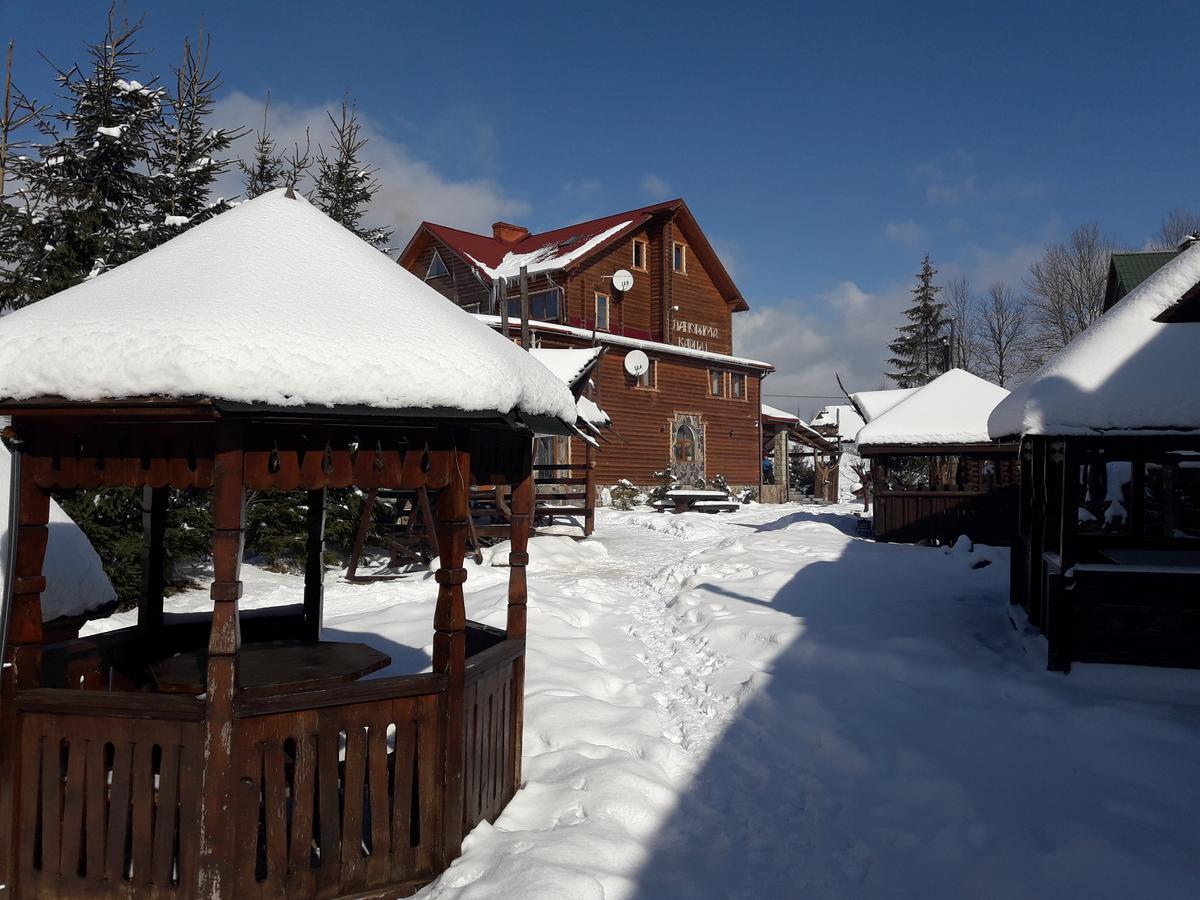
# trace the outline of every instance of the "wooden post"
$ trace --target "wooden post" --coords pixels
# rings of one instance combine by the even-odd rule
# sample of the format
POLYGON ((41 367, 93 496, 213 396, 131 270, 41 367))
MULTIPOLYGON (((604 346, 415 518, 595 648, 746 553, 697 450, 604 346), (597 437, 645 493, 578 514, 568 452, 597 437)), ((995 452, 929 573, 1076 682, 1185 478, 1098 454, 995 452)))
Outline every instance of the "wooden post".
POLYGON ((593 533, 594 529, 596 498, 595 493, 595 466, 594 449, 590 443, 585 443, 585 462, 584 535, 589 536, 593 533))
MULTIPOLYGON (((357 528, 354 542, 348 562, 346 577, 347 581, 353 581, 356 576, 358 566, 364 552, 374 508, 378 494, 378 488, 371 488, 365 497, 360 514, 360 520, 357 528)), ((397 501, 398 505, 402 505, 403 501, 397 501)))
MULTIPOLYGON (((307 491, 307 530, 304 598, 303 612, 305 639, 315 642, 320 639, 323 610, 323 585, 326 507, 327 492, 326 488, 307 491)), ((364 523, 369 525, 370 508, 369 501, 364 501, 363 520, 359 525, 362 532, 364 523)))
POLYGON ((155 488, 147 485, 143 489, 142 498, 143 549, 141 590, 138 609, 138 627, 145 640, 160 630, 163 623, 163 602, 165 590, 165 539, 168 497, 168 487, 155 488))
POLYGON ((519 276, 520 298, 521 330, 521 342, 523 349, 527 350, 531 349, 530 322, 530 303, 527 266, 521 266, 519 276))
POLYGON ((467 443, 459 436, 453 449, 438 452, 451 454, 450 481, 439 494, 437 504, 437 535, 440 557, 435 579, 439 586, 434 622, 433 670, 448 677, 444 725, 445 743, 443 793, 443 864, 447 865, 460 854, 464 828, 465 716, 464 684, 465 680, 466 619, 463 587, 467 574, 463 567, 469 508, 469 455, 459 448, 467 443))
POLYGON ((218 432, 214 464, 212 498, 214 579, 211 589, 213 613, 208 651, 203 783, 201 807, 199 894, 205 897, 232 896, 238 842, 254 841, 254 835, 235 834, 232 801, 233 700, 237 685, 237 653, 241 643, 238 604, 242 591, 240 568, 244 544, 245 514, 245 490, 243 480, 243 450, 240 430, 223 426, 218 432))
POLYGON ((509 330, 509 315, 508 304, 506 294, 506 281, 502 276, 495 279, 495 288, 497 293, 498 303, 498 314, 500 318, 501 328, 501 333, 507 341, 510 339, 509 330))
MULTIPOLYGON (((507 638, 525 641, 527 632, 527 587, 528 541, 534 503, 535 488, 532 472, 532 441, 529 445, 529 458, 524 464, 522 477, 513 485, 511 503, 512 512, 510 534, 511 550, 509 558, 510 572, 509 578, 506 632, 507 638)), ((519 785, 521 780, 525 663, 525 656, 523 652, 514 662, 513 692, 514 712, 514 739, 510 764, 514 773, 513 785, 519 785)))

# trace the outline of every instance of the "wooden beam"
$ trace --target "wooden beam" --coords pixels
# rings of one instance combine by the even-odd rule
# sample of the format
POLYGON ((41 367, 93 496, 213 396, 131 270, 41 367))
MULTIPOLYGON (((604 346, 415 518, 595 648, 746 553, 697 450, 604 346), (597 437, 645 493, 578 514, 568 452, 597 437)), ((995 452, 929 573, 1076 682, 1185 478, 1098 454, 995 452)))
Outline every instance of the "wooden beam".
POLYGON ((530 320, 531 315, 530 306, 528 270, 526 266, 521 266, 519 275, 521 330, 521 342, 523 349, 527 350, 531 349, 530 320))
MULTIPOLYGON (((307 526, 304 601, 304 629, 307 640, 316 641, 320 639, 323 611, 323 585, 327 488, 307 491, 307 526)), ((364 502, 363 517, 358 527, 361 533, 364 524, 369 525, 373 494, 364 502)))
POLYGON ((142 509, 143 541, 141 589, 138 608, 138 627, 146 639, 150 639, 161 628, 163 621, 163 604, 165 589, 165 566, 166 562, 165 541, 168 500, 168 488, 147 486, 142 490, 142 509))
MULTIPOLYGON (((527 631, 527 587, 528 541, 535 499, 535 487, 532 470, 533 444, 529 441, 523 474, 513 486, 511 499, 509 575, 506 631, 508 639, 525 642, 527 631)), ((514 737, 511 758, 507 761, 514 773, 513 785, 519 785, 521 780, 522 742, 524 707, 525 657, 523 653, 513 664, 514 737)))

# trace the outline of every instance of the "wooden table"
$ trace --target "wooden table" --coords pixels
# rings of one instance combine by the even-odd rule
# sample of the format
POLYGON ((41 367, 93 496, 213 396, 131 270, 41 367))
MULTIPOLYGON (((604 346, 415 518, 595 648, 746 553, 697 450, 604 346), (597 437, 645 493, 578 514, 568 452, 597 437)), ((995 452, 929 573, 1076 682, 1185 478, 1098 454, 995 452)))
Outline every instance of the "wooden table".
MULTIPOLYGON (((390 657, 363 643, 339 642, 274 641, 242 645, 238 653, 238 683, 243 689, 256 693, 290 692, 313 689, 351 682, 390 665, 390 657)), ((151 680, 160 692, 170 693, 199 694, 206 691, 207 649, 201 649, 155 662, 148 667, 151 680)))
POLYGON ((696 508, 698 504, 703 504, 712 509, 735 509, 739 507, 736 501, 732 501, 726 493, 716 490, 692 489, 673 489, 665 494, 666 500, 674 504, 674 512, 678 513, 683 512, 696 508))

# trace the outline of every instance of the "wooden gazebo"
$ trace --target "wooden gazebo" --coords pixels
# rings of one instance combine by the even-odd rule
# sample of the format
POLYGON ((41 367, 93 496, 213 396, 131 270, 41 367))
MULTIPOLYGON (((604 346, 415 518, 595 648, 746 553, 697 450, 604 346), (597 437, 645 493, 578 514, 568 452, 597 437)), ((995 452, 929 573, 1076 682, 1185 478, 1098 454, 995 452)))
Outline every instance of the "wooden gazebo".
POLYGON ((884 411, 870 415, 871 402, 861 405, 867 424, 857 433, 858 454, 870 460, 874 506, 872 525, 874 537, 881 541, 950 543, 963 533, 978 541, 993 544, 1009 544, 1014 526, 1019 475, 1016 443, 994 443, 987 433, 987 416, 1009 392, 963 370, 952 369, 922 387, 899 397, 893 405, 874 403, 884 411))
POLYGON ((566 430, 575 417, 571 393, 524 354, 305 203, 276 192, 242 205, 123 267, 3 320, 0 339, 0 413, 12 416, 16 522, 0 702, 0 822, 0 880, 13 896, 242 897, 403 896, 432 879, 454 859, 469 828, 496 817, 519 786, 526 617, 527 534, 532 507, 531 452, 533 434, 566 430), (324 501, 328 489, 354 486, 435 492, 440 548, 431 673, 365 678, 390 662, 372 646, 321 640, 324 501), (143 489, 146 512, 145 578, 135 626, 87 638, 45 643, 39 606, 50 491, 101 486, 143 489), (306 490, 309 504, 305 587, 295 606, 243 611, 240 574, 247 490, 306 490), (463 562, 471 481, 514 485, 507 622, 503 630, 472 623, 465 614, 463 562), (171 488, 209 491, 213 518, 211 615, 172 615, 162 592, 163 522, 171 488), (260 315, 260 353, 243 353, 247 339, 214 345, 182 309, 174 315, 144 306, 149 297, 170 305, 180 291, 198 289, 211 318, 260 315), (397 342, 418 342, 481 365, 483 386, 455 385, 460 401, 397 352, 397 342), (383 339, 379 350, 351 360, 329 352, 314 303, 343 304, 330 318, 365 318, 383 339), (101 358, 87 358, 89 309, 102 304, 111 341, 101 358), (148 360, 126 356, 144 340, 148 319, 167 352, 148 360), (293 351, 324 370, 325 387, 296 366, 293 351), (32 348, 53 345, 63 352, 33 357, 32 348), (376 380, 363 387, 352 379, 368 371, 376 380), (408 376, 381 398, 374 390, 408 376), (221 355, 219 367, 209 366, 205 351, 221 355), (255 254, 236 252, 253 238, 255 254))
POLYGON ((1017 531, 1012 553, 1011 600, 1047 638, 1048 669, 1068 672, 1073 662, 1101 662, 1194 667, 1200 665, 1200 346, 1200 245, 1190 246, 1129 293, 996 408, 988 423, 995 438, 1020 441, 1021 487, 1017 531))

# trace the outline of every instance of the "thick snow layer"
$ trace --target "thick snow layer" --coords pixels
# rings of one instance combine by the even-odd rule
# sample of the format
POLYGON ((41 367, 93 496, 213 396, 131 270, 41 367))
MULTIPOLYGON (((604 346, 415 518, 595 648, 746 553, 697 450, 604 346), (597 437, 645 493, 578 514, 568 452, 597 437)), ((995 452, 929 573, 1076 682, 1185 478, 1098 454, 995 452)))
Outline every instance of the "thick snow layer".
MULTIPOLYGON (((100 558, 83 533, 57 503, 52 501, 48 526, 48 542, 43 565, 46 587, 41 597, 43 622, 66 616, 77 616, 116 600, 116 594, 102 567, 100 558)), ((11 456, 7 449, 0 444, 0 590, 4 589, 5 563, 9 549, 8 523, 11 456)))
POLYGON ((814 418, 810 424, 815 428, 820 427, 836 426, 839 440, 845 442, 854 441, 856 435, 865 423, 852 405, 826 405, 814 418))
POLYGON ((472 411, 521 412, 575 422, 575 402, 566 386, 527 354, 300 198, 290 199, 281 190, 265 194, 196 227, 132 261, 0 320, 0 397, 22 399, 52 394, 83 401, 149 395, 202 396, 251 403, 330 406, 357 405, 391 409, 444 407, 472 411))
POLYGON ((794 423, 799 421, 798 416, 786 412, 782 410, 764 403, 761 406, 761 413, 763 417, 773 419, 782 420, 786 420, 794 423))
POLYGON ((603 351, 601 347, 579 348, 534 348, 529 351, 532 356, 553 372, 555 376, 574 389, 583 375, 603 351))
POLYGON ((884 445, 932 445, 989 444, 988 417, 999 402, 1010 394, 1007 390, 961 369, 952 369, 915 391, 885 412, 871 419, 857 434, 857 446, 861 450, 884 445))
POLYGON ((526 267, 529 275, 568 268, 576 261, 582 259, 614 235, 631 225, 633 221, 625 221, 581 243, 569 245, 570 249, 558 243, 550 244, 525 253, 507 253, 495 269, 467 255, 471 262, 493 280, 498 277, 513 278, 519 276, 521 267, 526 267))
POLYGON ((583 421, 595 427, 606 427, 612 424, 610 415, 591 399, 587 397, 580 397, 576 404, 578 415, 583 421))
POLYGON ((915 392, 918 388, 902 388, 871 391, 862 391, 849 395, 861 411, 866 422, 870 422, 915 392))
MULTIPOLYGON (((654 341, 640 339, 599 331, 594 333, 590 330, 550 322, 530 321, 531 328, 536 332, 564 335, 589 340, 594 338, 602 343, 632 349, 640 349, 650 354, 670 354, 731 365, 740 365, 774 371, 774 365, 764 361, 733 356, 654 341)), ((499 315, 475 314, 476 318, 497 329, 501 323, 499 315)))
MULTIPOLYGON (((523 786, 494 825, 480 825, 467 838, 461 858, 419 895, 425 900, 691 898, 1088 897, 1193 898, 1200 879, 1200 784, 1195 777, 1200 673, 1079 665, 1066 677, 1045 672, 1044 647, 1014 631, 1008 619, 1007 551, 966 544, 949 551, 855 539, 850 508, 753 505, 721 516, 597 510, 597 535, 586 541, 534 538, 531 547, 523 786)), ((354 586, 327 579, 324 638, 374 641, 394 659, 388 675, 429 669, 436 585, 427 573, 396 582, 354 586)), ((470 617, 503 626, 507 569, 468 562, 467 607, 470 617)), ((302 595, 302 578, 244 569, 247 606, 294 602, 302 595)), ((179 611, 212 607, 205 590, 171 598, 179 611)))
POLYGON ((1024 434, 1055 435, 1200 431, 1200 322, 1161 323, 1154 320, 1200 282, 1200 244, 1193 244, 1143 282, 1074 339, 995 409, 988 423, 991 435, 1001 438, 1024 434))

